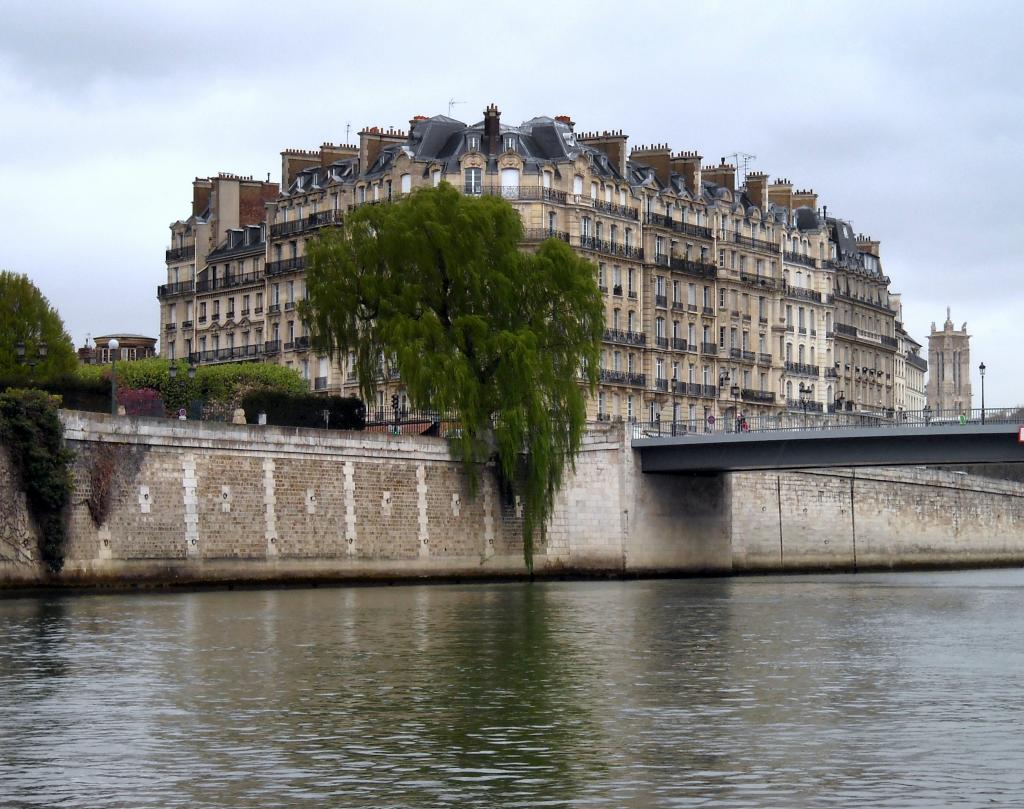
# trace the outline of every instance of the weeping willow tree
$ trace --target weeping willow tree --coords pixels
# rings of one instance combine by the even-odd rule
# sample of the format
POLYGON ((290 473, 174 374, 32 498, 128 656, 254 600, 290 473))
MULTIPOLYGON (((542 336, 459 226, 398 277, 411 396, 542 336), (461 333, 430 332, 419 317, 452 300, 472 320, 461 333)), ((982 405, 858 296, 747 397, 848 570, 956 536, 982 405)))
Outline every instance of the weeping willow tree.
POLYGON ((307 296, 302 312, 317 347, 338 357, 354 355, 356 374, 363 399, 372 402, 382 357, 387 357, 404 381, 412 407, 458 413, 461 428, 451 437, 453 451, 466 467, 474 491, 479 463, 494 459, 503 482, 522 502, 524 558, 532 571, 534 536, 542 533, 567 466, 571 467, 580 447, 585 426, 585 399, 596 385, 604 313, 593 264, 576 255, 564 241, 546 240, 533 254, 520 249, 523 232, 520 216, 507 201, 494 197, 466 198, 448 184, 416 192, 392 205, 360 206, 338 228, 323 231, 307 250, 307 296))

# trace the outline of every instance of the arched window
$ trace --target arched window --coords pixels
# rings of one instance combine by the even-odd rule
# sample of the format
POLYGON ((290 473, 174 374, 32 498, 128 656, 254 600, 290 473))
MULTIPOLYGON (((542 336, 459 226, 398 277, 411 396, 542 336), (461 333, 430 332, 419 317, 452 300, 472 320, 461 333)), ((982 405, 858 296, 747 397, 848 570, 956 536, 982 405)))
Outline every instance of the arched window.
POLYGON ((798 362, 803 365, 805 361, 805 347, 802 343, 798 348, 798 362))
POLYGON ((411 189, 411 176, 408 174, 402 174, 400 178, 400 193, 405 194, 410 193, 411 189))
POLYGON ((583 177, 579 175, 575 175, 573 182, 573 194, 577 196, 582 196, 583 190, 583 177))
POLYGON ((617 308, 613 310, 613 329, 621 329, 621 310, 617 308))
POLYGON ((786 382, 785 390, 786 400, 792 400, 793 396, 793 390, 791 381, 786 382))

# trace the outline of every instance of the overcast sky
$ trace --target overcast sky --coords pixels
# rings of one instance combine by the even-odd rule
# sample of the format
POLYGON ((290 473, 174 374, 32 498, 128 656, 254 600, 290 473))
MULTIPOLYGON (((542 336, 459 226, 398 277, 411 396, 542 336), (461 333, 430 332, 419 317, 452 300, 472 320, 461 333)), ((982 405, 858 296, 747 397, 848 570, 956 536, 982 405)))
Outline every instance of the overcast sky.
POLYGON ((27 273, 58 308, 77 346, 90 334, 159 331, 156 285, 164 282, 169 223, 190 214, 191 180, 223 171, 280 179, 280 150, 344 141, 347 126, 406 126, 410 116, 446 113, 475 122, 493 100, 508 123, 540 115, 569 114, 581 130, 622 128, 633 145, 665 141, 674 149, 697 149, 709 163, 735 151, 757 155, 751 166, 818 192, 820 204, 882 242, 884 268, 903 298, 906 327, 924 346, 931 321, 941 325, 949 304, 957 327, 966 320, 972 335, 972 366, 987 363, 986 404, 1024 403, 1024 381, 1015 359, 1024 310, 1020 272, 1024 233, 1015 203, 1024 185, 1020 147, 1024 139, 1021 2, 838 2, 585 2, 458 3, 230 2, 73 2, 4 0, 0 49, 0 267, 27 273))

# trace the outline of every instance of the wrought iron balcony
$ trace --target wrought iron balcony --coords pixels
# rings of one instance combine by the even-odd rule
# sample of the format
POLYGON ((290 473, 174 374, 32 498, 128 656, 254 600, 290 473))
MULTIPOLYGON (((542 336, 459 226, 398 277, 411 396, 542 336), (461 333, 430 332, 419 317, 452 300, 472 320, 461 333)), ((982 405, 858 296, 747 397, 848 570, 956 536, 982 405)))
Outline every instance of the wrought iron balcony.
POLYGON ((815 261, 810 257, 800 254, 783 251, 783 258, 785 262, 803 265, 813 268, 815 265, 815 261))
POLYGON ((602 239, 591 236, 582 235, 579 238, 578 244, 581 248, 619 257, 638 259, 642 259, 644 254, 643 249, 639 247, 631 246, 602 239))
POLYGON ((655 343, 656 347, 661 348, 668 348, 669 344, 669 338, 662 336, 655 336, 655 343))
POLYGON ((327 376, 317 377, 314 380, 314 390, 326 390, 327 386, 327 376))
POLYGON ((676 350, 683 351, 688 351, 690 347, 686 338, 680 338, 672 337, 672 348, 676 350))
POLYGON ((718 274, 718 269, 713 265, 684 258, 672 257, 669 261, 670 270, 702 278, 715 278, 718 274))
POLYGON ((186 320, 182 321, 181 326, 182 329, 189 329, 193 328, 193 322, 190 318, 186 320))
POLYGON ((772 362, 772 355, 769 353, 758 352, 757 357, 757 364, 770 366, 772 362))
POLYGON ((172 332, 176 330, 177 326, 176 322, 169 322, 165 324, 165 332, 172 332))
POLYGON ((718 356, 718 348, 717 344, 713 343, 708 343, 706 342, 701 344, 701 354, 711 356, 718 356))
POLYGON ((269 341, 266 341, 264 345, 264 352, 268 355, 276 354, 280 352, 281 348, 281 344, 280 340, 273 340, 269 341))
POLYGON ((529 228, 524 230, 524 241, 531 242, 538 242, 553 238, 568 243, 570 242, 570 235, 568 232, 556 230, 548 228, 529 228))
POLYGON ((653 213, 649 213, 645 215, 645 223, 649 225, 660 227, 691 236, 708 240, 712 240, 712 233, 711 229, 693 224, 674 221, 665 215, 653 213))
POLYGON ((668 304, 668 300, 666 295, 662 294, 655 294, 655 306, 665 308, 667 308, 668 304))
POLYGON ((238 287, 248 285, 260 285, 263 281, 263 274, 256 272, 251 273, 237 274, 229 274, 213 278, 204 278, 197 281, 195 286, 197 293, 238 287))
POLYGON ((774 404, 776 396, 774 392, 742 388, 741 391, 741 398, 745 401, 766 404, 774 404))
POLYGON ((185 281, 181 282, 171 283, 158 286, 157 293, 160 299, 173 296, 194 293, 194 281, 185 281))
POLYGON ((298 256, 291 258, 266 263, 265 276, 272 276, 305 269, 306 263, 306 256, 298 256))
POLYGON ((279 314, 281 310, 281 305, 278 303, 268 305, 267 310, 267 314, 279 314))
POLYGON ((663 378, 655 378, 655 388, 660 391, 667 392, 668 390, 668 380, 663 378))
POLYGON ((778 288, 779 284, 775 279, 765 276, 754 275, 744 272, 739 272, 739 278, 742 283, 761 288, 774 289, 778 288))
POLYGON ((185 260, 192 260, 195 256, 195 245, 190 245, 166 250, 165 255, 165 260, 167 263, 185 260))
POLYGON ((642 346, 646 344, 646 336, 644 333, 617 329, 610 329, 606 328, 604 332, 604 339, 607 341, 627 345, 642 346))
POLYGON ((731 348, 729 352, 730 358, 746 362, 754 363, 756 358, 755 352, 750 351, 737 348, 731 348))
POLYGON ((820 366, 790 361, 785 361, 784 366, 785 370, 789 373, 800 375, 816 377, 820 376, 820 366))
POLYGON ((643 387, 646 383, 646 375, 625 371, 605 369, 600 369, 599 376, 600 381, 612 383, 643 387))
POLYGON ((330 210, 315 212, 304 218, 285 222, 276 223, 271 226, 271 238, 278 238, 300 233, 325 226, 342 224, 344 214, 339 210, 328 209, 330 210))
POLYGON ((822 302, 822 297, 821 293, 813 290, 802 288, 792 286, 788 284, 783 284, 784 296, 800 299, 816 302, 822 302))
POLYGON ((494 185, 483 188, 480 195, 501 197, 508 200, 527 201, 545 201, 563 204, 567 202, 568 196, 566 192, 542 186, 526 185, 494 185))
POLYGON ((257 359, 262 353, 259 343, 246 346, 238 346, 199 351, 190 353, 189 358, 190 363, 195 364, 257 359))
POLYGON ((609 202, 593 199, 593 207, 597 210, 607 213, 635 220, 639 220, 639 213, 638 209, 609 202))
POLYGON ((752 249, 772 253, 779 253, 779 246, 775 243, 747 236, 737 233, 733 233, 733 242, 739 245, 752 249))

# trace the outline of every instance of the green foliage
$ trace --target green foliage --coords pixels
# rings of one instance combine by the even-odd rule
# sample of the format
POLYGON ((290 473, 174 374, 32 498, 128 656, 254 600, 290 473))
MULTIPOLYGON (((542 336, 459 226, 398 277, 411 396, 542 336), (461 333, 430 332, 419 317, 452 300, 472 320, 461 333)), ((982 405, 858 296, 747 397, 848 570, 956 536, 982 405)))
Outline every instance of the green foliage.
POLYGON ((38 390, 9 389, 0 395, 0 441, 6 448, 20 481, 21 489, 25 492, 29 511, 40 532, 40 556, 51 571, 58 572, 63 567, 66 538, 65 511, 70 501, 73 483, 69 467, 73 455, 63 445, 63 430, 57 414, 58 402, 56 398, 38 390))
POLYGON ((0 376, 22 385, 34 380, 43 380, 59 375, 73 372, 78 363, 72 342, 58 313, 27 276, 7 271, 0 271, 0 376), (24 343, 26 360, 38 361, 34 368, 18 361, 15 347, 18 342, 24 343), (46 358, 38 359, 40 343, 46 343, 47 353, 46 358))
MULTIPOLYGON (((199 399, 220 410, 229 410, 239 406, 242 399, 248 392, 255 390, 272 390, 295 395, 308 392, 308 384, 297 370, 278 365, 255 363, 238 363, 197 367, 195 378, 189 378, 187 361, 178 360, 173 363, 177 370, 176 379, 171 379, 168 370, 172 363, 168 359, 154 358, 117 362, 118 387, 122 390, 138 390, 149 389, 157 391, 164 402, 168 412, 173 413, 199 399)), ((83 380, 95 380, 105 385, 109 395, 111 365, 81 366, 78 373, 83 380)))
POLYGON ((265 413, 269 425, 317 428, 327 428, 343 430, 362 430, 365 425, 365 407, 362 401, 356 398, 335 396, 325 396, 307 393, 299 395, 270 390, 252 391, 244 397, 241 404, 245 411, 247 420, 250 424, 257 423, 259 412, 265 413), (329 411, 329 418, 325 424, 323 410, 329 411))
POLYGON ((567 462, 571 464, 580 446, 585 424, 585 382, 595 388, 603 323, 603 309, 594 266, 558 240, 547 240, 532 255, 518 249, 523 233, 520 217, 508 202, 496 197, 469 198, 446 184, 417 192, 393 205, 360 207, 339 228, 326 230, 308 246, 307 301, 301 309, 319 349, 341 355, 354 352, 361 393, 370 402, 383 357, 397 367, 414 407, 458 412, 462 426, 453 439, 453 447, 472 477, 475 464, 495 456, 502 479, 522 498, 524 554, 531 569, 534 532, 543 530, 567 462))

